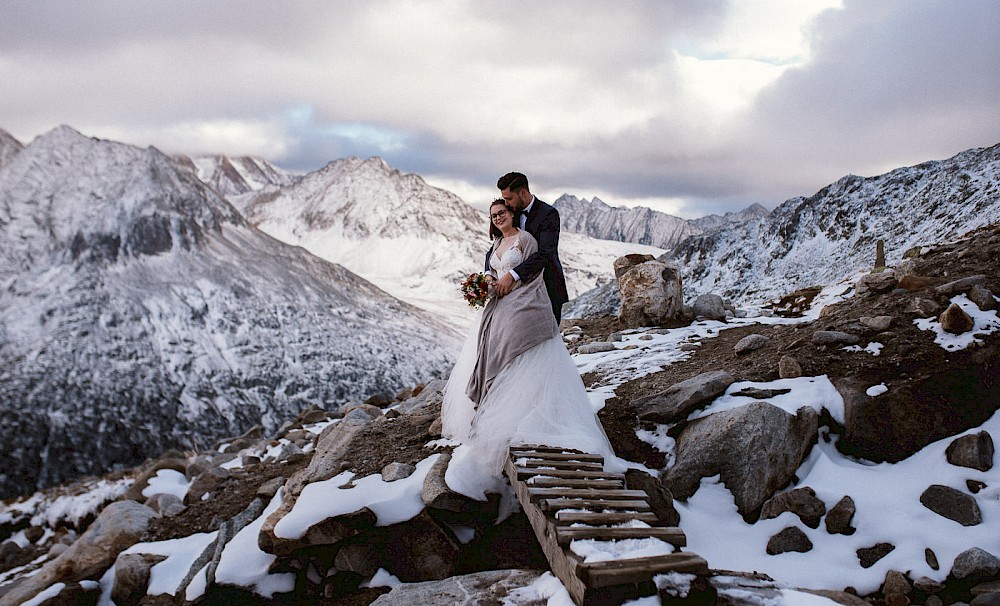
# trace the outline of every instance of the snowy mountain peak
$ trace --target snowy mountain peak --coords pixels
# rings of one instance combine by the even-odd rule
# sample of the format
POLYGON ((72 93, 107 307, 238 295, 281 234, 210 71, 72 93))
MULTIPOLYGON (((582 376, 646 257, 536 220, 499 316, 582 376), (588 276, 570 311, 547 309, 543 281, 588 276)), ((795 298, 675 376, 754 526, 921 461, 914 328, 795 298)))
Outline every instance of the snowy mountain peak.
POLYGON ((282 187, 294 183, 298 176, 275 166, 265 159, 251 156, 202 155, 198 156, 182 156, 174 157, 179 164, 192 171, 204 182, 224 197, 238 196, 270 187, 282 187))
POLYGON ((0 129, 0 168, 9 163, 17 153, 18 153, 25 147, 22 143, 5 130, 0 129))
POLYGON ((565 193, 554 202, 554 206, 559 210, 563 230, 574 233, 585 234, 595 238, 648 245, 669 249, 688 236, 702 233, 700 229, 684 219, 644 207, 624 208, 613 207, 595 197, 590 202, 565 193))
POLYGON ((171 159, 152 147, 144 149, 85 136, 66 126, 61 126, 35 139, 0 170, 0 232, 11 245, 0 251, 0 276, 28 269, 40 260, 53 257, 63 262, 80 260, 113 261, 121 257, 154 254, 196 246, 206 231, 217 231, 222 223, 243 224, 244 220, 231 206, 214 194, 192 175, 178 169, 171 159))

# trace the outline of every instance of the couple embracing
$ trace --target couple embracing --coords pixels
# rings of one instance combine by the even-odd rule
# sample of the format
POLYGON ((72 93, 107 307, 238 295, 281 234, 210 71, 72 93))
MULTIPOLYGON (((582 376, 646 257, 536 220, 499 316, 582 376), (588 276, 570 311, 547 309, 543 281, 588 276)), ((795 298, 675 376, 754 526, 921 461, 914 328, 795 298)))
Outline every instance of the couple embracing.
POLYGON ((562 304, 569 298, 557 252, 560 228, 558 211, 531 195, 527 178, 522 173, 507 173, 496 183, 502 197, 491 204, 489 214, 491 244, 486 255, 486 269, 493 294, 474 322, 445 389, 442 413, 443 434, 462 443, 453 453, 445 479, 451 489, 476 499, 484 499, 487 492, 511 496, 501 472, 509 444, 541 444, 570 448, 603 455, 607 469, 620 466, 593 408, 580 376, 558 332, 562 304))

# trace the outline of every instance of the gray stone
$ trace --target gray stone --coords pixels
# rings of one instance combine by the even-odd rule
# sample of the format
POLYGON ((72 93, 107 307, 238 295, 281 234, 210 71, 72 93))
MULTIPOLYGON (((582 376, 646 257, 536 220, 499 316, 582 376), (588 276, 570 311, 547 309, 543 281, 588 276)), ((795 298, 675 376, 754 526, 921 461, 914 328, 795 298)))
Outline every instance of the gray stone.
POLYGON ((726 317, 726 309, 722 297, 716 294, 708 293, 697 296, 692 304, 692 312, 697 320, 698 319, 725 321, 726 317))
POLYGON ((904 312, 914 314, 920 317, 932 317, 938 314, 941 306, 936 302, 927 298, 916 297, 910 301, 910 304, 905 308, 904 312))
POLYGON ((973 598, 970 603, 970 606, 1000 606, 1000 592, 989 592, 980 594, 973 598))
POLYGON ((633 401, 632 404, 641 419, 661 423, 673 422, 684 418, 691 412, 706 405, 723 393, 735 380, 727 371, 712 371, 700 374, 673 385, 660 393, 633 401))
POLYGON ((970 589, 970 593, 974 596, 976 596, 988 593, 1000 593, 1000 580, 994 580, 977 584, 970 589))
POLYGON ((779 377, 783 379, 792 378, 797 378, 803 376, 803 372, 801 366, 796 358, 790 355, 783 355, 779 361, 779 377))
POLYGON ((173 517, 185 511, 186 507, 180 498, 173 494, 160 494, 154 496, 152 499, 155 503, 154 509, 163 517, 173 517))
POLYGON ((390 546, 382 555, 385 560, 385 567, 403 582, 442 579, 454 575, 460 564, 459 556, 462 547, 451 531, 443 527, 424 510, 411 519, 386 529, 389 535, 386 544, 390 546))
POLYGON ((522 570, 496 570, 449 578, 439 581, 431 581, 398 585, 389 592, 380 596, 372 602, 372 606, 412 606, 418 604, 445 604, 459 606, 472 606, 480 604, 499 604, 515 589, 530 585, 542 574, 538 571, 522 570))
POLYGON ((940 592, 945 589, 945 584, 941 581, 936 580, 926 576, 922 576, 913 581, 913 587, 919 591, 928 594, 935 594, 940 592))
POLYGON ((1000 559, 988 552, 978 547, 974 547, 959 554, 953 562, 951 574, 957 579, 986 579, 1000 574, 1000 559))
POLYGON ((855 335, 840 331, 831 331, 821 330, 813 333, 812 342, 818 345, 855 345, 861 340, 855 335))
POLYGON ((790 481, 816 436, 819 415, 811 408, 802 408, 794 415, 765 402, 756 401, 741 407, 716 413, 693 421, 678 436, 675 449, 676 462, 667 472, 663 481, 676 499, 686 500, 698 490, 702 478, 718 475, 733 495, 738 509, 745 517, 758 509, 772 493, 790 481))
POLYGON ((657 261, 646 261, 630 268, 618 277, 619 290, 621 298, 621 310, 619 314, 619 321, 623 327, 633 327, 654 326, 674 323, 683 316, 683 300, 680 271, 676 264, 668 264, 657 261))
POLYGON ((613 263, 613 269, 616 279, 620 279, 622 275, 637 265, 651 261, 655 261, 654 255, 634 253, 625 255, 616 259, 613 263))
POLYGON ((381 566, 373 541, 348 541, 339 548, 334 560, 334 565, 338 570, 351 572, 368 577, 373 576, 381 566))
POLYGON ((48 562, 34 575, 23 580, 0 599, 0 604, 20 604, 46 588, 58 582, 75 582, 86 579, 98 578, 111 566, 120 553, 139 541, 148 528, 150 521, 158 514, 150 508, 129 499, 112 503, 105 507, 84 534, 57 558, 48 562))
POLYGON ((598 342, 586 343, 579 346, 576 351, 580 354, 589 354, 613 351, 616 349, 614 343, 605 341, 603 342, 598 342))
POLYGON ((787 511, 794 513, 805 524, 811 528, 818 528, 821 518, 826 512, 826 507, 822 500, 816 497, 814 490, 808 487, 798 488, 776 495, 764 503, 760 515, 760 519, 773 519, 787 511))
POLYGON ((895 570, 888 570, 882 588, 882 592, 884 596, 897 595, 909 596, 912 592, 912 587, 906 579, 903 573, 895 570))
POLYGON ((387 465, 382 469, 381 474, 383 481, 388 482, 392 482, 409 477, 417 469, 414 465, 397 462, 394 462, 387 465))
POLYGON ((813 545, 809 539, 801 529, 793 526, 784 529, 770 538, 767 544, 766 551, 768 555, 777 555, 788 552, 807 552, 811 550, 813 545))
POLYGON ((747 387, 738 391, 732 392, 732 396, 750 397, 756 399, 764 400, 787 394, 791 392, 791 389, 785 388, 770 388, 766 389, 753 387, 747 387))
POLYGON ((984 430, 976 434, 961 436, 950 443, 946 450, 947 461, 953 465, 975 469, 981 471, 988 471, 993 467, 994 446, 991 434, 984 430))
POLYGON ((452 490, 445 481, 445 475, 451 459, 451 453, 443 453, 432 466, 425 477, 421 492, 421 497, 425 505, 440 512, 449 512, 456 515, 448 516, 451 520, 458 521, 464 518, 475 519, 495 519, 498 513, 499 501, 494 498, 484 501, 477 501, 452 490))
POLYGON ((968 298, 982 311, 996 310, 1000 305, 990 290, 980 285, 974 285, 967 294, 968 298))
POLYGON ((753 351, 766 347, 771 343, 771 339, 763 335, 756 334, 752 334, 744 337, 734 345, 734 352, 738 355, 744 355, 753 351))
POLYGON ((892 269, 877 273, 867 274, 861 277, 856 284, 857 290, 859 294, 874 293, 887 293, 894 289, 899 282, 892 269))
POLYGON ((942 328, 946 332, 953 334, 961 334, 970 331, 974 328, 974 321, 959 305, 952 303, 938 318, 942 328))
POLYGON ((197 503, 201 501, 205 495, 217 490, 221 484, 231 476, 231 472, 224 468, 213 466, 200 474, 195 478, 189 487, 184 499, 184 503, 189 505, 193 503, 197 503))
POLYGON ((825 520, 825 525, 828 533, 832 534, 853 535, 856 529, 850 525, 856 512, 856 507, 853 499, 849 496, 844 496, 827 514, 825 520))
POLYGON ((973 526, 982 523, 981 512, 974 497, 950 487, 936 484, 927 488, 920 496, 920 502, 926 507, 937 514, 957 522, 965 526, 973 526))
POLYGON ((936 571, 940 569, 939 562, 936 555, 933 550, 929 548, 925 548, 925 560, 930 568, 936 571))
POLYGON ((879 543, 871 547, 858 549, 856 552, 860 565, 864 568, 869 568, 895 549, 894 545, 887 543, 879 543))
POLYGON ((861 324, 877 333, 881 333, 889 330, 894 321, 894 316, 883 315, 882 316, 868 317, 861 317, 859 320, 861 324))
MULTIPOLYGON (((937 595, 931 595, 927 597, 925 602, 925 606, 944 606, 943 600, 937 595)), ((959 606, 960 603, 955 603, 954 606, 959 606)))
POLYGON ((974 286, 978 285, 982 286, 986 280, 986 275, 979 274, 962 278, 939 286, 934 289, 936 293, 946 296, 950 296, 965 292, 974 286))
POLYGON ((266 481, 259 486, 255 492, 255 496, 270 500, 285 483, 285 478, 278 476, 266 481))
POLYGON ((150 577, 150 570, 156 564, 166 559, 166 556, 154 554, 136 554, 120 554, 115 562, 114 584, 111 593, 111 598, 117 606, 136 606, 146 595, 150 577))
POLYGON ((663 485, 660 479, 638 469, 631 468, 626 471, 625 476, 626 487, 631 490, 643 490, 647 496, 647 502, 650 506, 651 511, 655 514, 660 522, 665 526, 678 527, 680 522, 680 516, 673 503, 673 497, 669 490, 663 485))

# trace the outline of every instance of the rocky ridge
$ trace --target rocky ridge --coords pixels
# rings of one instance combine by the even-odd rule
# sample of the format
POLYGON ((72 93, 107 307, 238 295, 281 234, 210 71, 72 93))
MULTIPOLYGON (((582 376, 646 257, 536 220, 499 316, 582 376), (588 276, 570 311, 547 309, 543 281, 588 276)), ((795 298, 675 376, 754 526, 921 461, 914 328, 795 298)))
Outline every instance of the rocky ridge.
MULTIPOLYGON (((9 571, 0 575, 0 604, 11 603, 62 581, 61 600, 78 600, 108 587, 118 604, 190 603, 345 603, 354 604, 455 603, 456 594, 497 604, 538 583, 545 564, 522 516, 514 515, 499 526, 489 524, 495 504, 469 502, 442 488, 448 447, 436 442, 442 381, 332 411, 309 407, 268 437, 258 429, 201 452, 170 452, 133 470, 99 480, 101 497, 78 519, 54 514, 58 499, 75 490, 90 494, 88 486, 66 487, 0 508, 0 550, 9 571), (366 482, 417 482, 421 501, 408 521, 380 520, 375 510, 363 507, 316 520, 297 538, 277 529, 283 515, 274 495, 306 494, 302 488, 332 482, 349 491, 366 482), (147 595, 151 569, 161 560, 156 541, 187 538, 191 564, 169 592, 179 597, 147 595), (233 573, 225 543, 244 550, 249 536, 267 556, 252 582, 233 573), (383 569, 407 583, 396 588, 364 586, 383 569), (167 495, 159 478, 182 478, 183 495, 167 495), (118 554, 112 573, 107 552, 112 541, 118 554)), ((648 489, 667 497, 663 517, 675 517, 679 505, 695 496, 703 479, 719 474, 747 523, 756 525, 783 518, 785 525, 760 547, 769 559, 816 549, 806 532, 852 535, 873 522, 870 512, 860 512, 849 485, 831 501, 795 477, 809 453, 833 440, 837 450, 874 461, 901 461, 937 439, 948 443, 941 455, 954 468, 987 471, 994 469, 994 433, 983 430, 956 438, 1000 409, 1000 331, 983 329, 974 346, 950 352, 913 320, 936 319, 961 332, 944 314, 956 297, 965 296, 981 309, 998 306, 1000 227, 978 229, 953 242, 926 246, 891 271, 877 271, 841 287, 843 301, 827 306, 811 321, 780 325, 750 323, 728 329, 690 349, 687 357, 617 386, 599 415, 619 456, 659 471, 648 489), (748 405, 692 418, 692 413, 705 412, 735 382, 827 375, 845 402, 842 421, 805 407, 793 415, 769 404, 781 390, 747 391, 748 405), (638 438, 637 429, 667 432, 677 443, 670 456, 638 438), (872 396, 864 387, 884 383, 888 392, 872 396), (878 356, 850 349, 879 343, 878 356)), ((888 570, 881 585, 862 599, 849 586, 796 588, 844 604, 990 604, 999 597, 1000 558, 989 546, 990 532, 979 532, 980 539, 946 562, 930 549, 921 556, 940 576, 910 576, 917 563, 888 570)), ((758 573, 715 570, 705 579, 673 579, 658 589, 664 601, 686 595, 702 603, 751 604, 782 599, 792 589, 758 573)), ((928 479, 919 500, 930 516, 952 520, 959 527, 987 527, 980 509, 997 487, 972 482, 960 489, 928 479)), ((584 318, 565 331, 568 346, 576 352, 604 342, 595 352, 642 348, 643 337, 656 338, 656 327, 624 335, 617 317, 584 318)), ((857 570, 875 567, 898 547, 885 541, 858 546, 857 570)), ((778 312, 799 315, 819 293, 788 293, 798 309, 782 308, 778 312)), ((583 377, 590 388, 613 379, 598 368, 583 377)))

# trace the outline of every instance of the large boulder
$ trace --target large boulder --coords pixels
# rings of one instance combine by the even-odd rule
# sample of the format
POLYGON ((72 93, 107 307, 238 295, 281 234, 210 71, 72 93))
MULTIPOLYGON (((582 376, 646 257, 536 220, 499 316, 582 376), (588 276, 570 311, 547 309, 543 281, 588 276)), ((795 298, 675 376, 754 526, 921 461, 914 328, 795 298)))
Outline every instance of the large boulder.
POLYGON ((733 495, 739 512, 746 518, 758 510, 771 495, 790 481, 815 439, 818 426, 818 414, 813 408, 803 408, 793 415, 766 402, 754 402, 741 407, 717 413, 695 420, 680 433, 675 444, 676 462, 666 473, 664 482, 676 499, 686 500, 696 492, 703 478, 718 475, 733 495))
POLYGON ((87 531, 62 554, 42 567, 38 573, 25 579, 0 598, 0 606, 12 606, 26 601, 51 585, 61 582, 67 583, 97 578, 109 568, 121 552, 138 542, 149 527, 150 520, 158 515, 150 508, 129 499, 108 504, 87 531))
MULTIPOLYGON (((663 325, 677 322, 683 314, 683 302, 679 267, 674 264, 669 264, 654 260, 649 260, 627 268, 618 277, 619 289, 622 303, 619 320, 624 327, 637 327, 663 325)), ((618 264, 616 260, 616 274, 618 271, 618 264)))
POLYGON ((725 303, 721 296, 713 293, 707 293, 697 296, 692 304, 692 312, 696 319, 700 319, 721 321, 725 321, 727 317, 725 303))
POLYGON ((495 570, 448 578, 443 580, 399 585, 372 602, 372 606, 410 606, 416 604, 499 604, 514 590, 531 585, 540 575, 539 571, 516 570, 495 570))
POLYGON ((735 380, 726 370, 719 370, 702 373, 673 385, 660 393, 634 400, 632 404, 641 419, 661 423, 670 423, 684 418, 693 411, 704 406, 725 392, 735 380))

